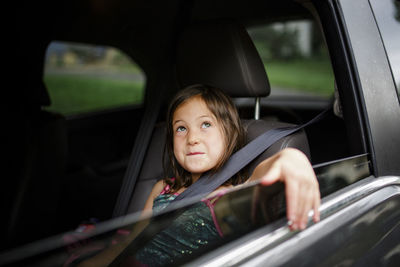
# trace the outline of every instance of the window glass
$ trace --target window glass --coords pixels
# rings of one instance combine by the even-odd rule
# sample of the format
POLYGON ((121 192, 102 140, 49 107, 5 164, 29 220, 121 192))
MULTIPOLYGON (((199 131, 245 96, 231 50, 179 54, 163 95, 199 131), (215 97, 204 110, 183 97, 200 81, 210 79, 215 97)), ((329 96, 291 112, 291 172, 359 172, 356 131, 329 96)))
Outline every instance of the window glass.
POLYGON ((384 44, 391 68, 397 90, 397 93, 400 101, 400 0, 370 0, 377 23, 379 27, 382 39, 384 44))
POLYGON ((145 78, 138 66, 132 62, 130 58, 117 49, 111 47, 97 46, 82 44, 59 42, 52 42, 48 47, 45 59, 45 64, 44 81, 47 87, 51 101, 51 105, 45 109, 59 112, 65 115, 73 115, 136 104, 142 103, 144 90, 143 92, 145 78))
MULTIPOLYGON (((73 232, 66 233, 59 237, 45 239, 36 244, 36 249, 26 251, 26 248, 16 249, 8 253, 5 263, 12 263, 16 266, 24 266, 28 263, 35 262, 35 266, 74 266, 85 260, 89 262, 95 260, 97 264, 108 265, 106 255, 100 253, 115 249, 117 257, 114 263, 119 262, 118 266, 143 266, 139 262, 147 261, 155 266, 164 265, 168 255, 173 255, 173 265, 178 266, 192 261, 202 253, 214 251, 217 246, 221 246, 248 233, 286 216, 286 210, 284 198, 284 183, 276 183, 271 186, 264 186, 255 182, 227 190, 223 193, 205 198, 200 201, 196 201, 196 197, 186 201, 184 205, 178 205, 173 208, 167 208, 156 211, 151 218, 138 213, 105 222, 96 225, 84 224, 73 232), (222 235, 210 243, 202 241, 199 233, 194 231, 200 228, 208 229, 210 224, 217 226, 222 235), (175 239, 169 238, 172 228, 182 241, 189 237, 189 242, 171 242, 175 239), (180 250, 179 247, 187 247, 193 237, 192 232, 196 233, 196 239, 190 249, 180 250), (207 216, 199 216, 200 211, 212 209, 212 218, 207 216), (159 257, 145 257, 167 248, 159 257), (196 217, 201 227, 190 226, 196 217), (133 239, 131 233, 145 232, 133 239), (118 252, 118 243, 124 248, 124 252, 118 252), (164 237, 166 242, 160 242, 160 236, 164 237)), ((366 154, 319 165, 314 167, 318 178, 323 197, 361 179, 370 175, 369 162, 366 154)), ((277 239, 264 240, 266 246, 274 243, 277 239)), ((281 237, 285 238, 293 235, 287 231, 284 237, 280 232, 281 237)), ((278 225, 285 227, 285 222, 281 221, 278 225)))
POLYGON ((272 88, 271 95, 294 95, 302 94, 328 97, 332 96, 334 89, 334 77, 327 50, 318 25, 310 21, 303 20, 299 21, 283 22, 248 28, 248 31, 262 59, 272 88))

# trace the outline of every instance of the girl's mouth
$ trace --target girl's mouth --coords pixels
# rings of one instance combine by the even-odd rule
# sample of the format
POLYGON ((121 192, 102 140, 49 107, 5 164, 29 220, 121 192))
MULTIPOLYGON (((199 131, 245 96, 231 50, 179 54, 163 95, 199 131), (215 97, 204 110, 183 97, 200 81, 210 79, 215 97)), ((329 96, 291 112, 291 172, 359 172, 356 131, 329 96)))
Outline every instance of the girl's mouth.
POLYGON ((186 155, 188 156, 199 155, 206 154, 203 152, 191 152, 186 155))

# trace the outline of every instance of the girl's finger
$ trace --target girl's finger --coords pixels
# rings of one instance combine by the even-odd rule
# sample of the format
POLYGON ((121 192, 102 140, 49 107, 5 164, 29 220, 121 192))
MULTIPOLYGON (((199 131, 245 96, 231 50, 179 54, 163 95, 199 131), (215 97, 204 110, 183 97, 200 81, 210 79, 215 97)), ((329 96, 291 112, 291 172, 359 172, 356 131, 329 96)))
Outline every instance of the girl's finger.
POLYGON ((314 202, 313 206, 314 214, 313 218, 314 222, 316 222, 320 221, 320 213, 319 209, 320 205, 320 194, 319 190, 316 190, 315 199, 314 197, 314 202))
POLYGON ((287 210, 287 217, 289 221, 291 229, 296 231, 299 227, 297 223, 296 210, 297 212, 298 206, 298 188, 295 183, 291 182, 287 182, 285 185, 286 202, 287 210))
POLYGON ((308 216, 309 212, 312 208, 314 203, 314 195, 315 197, 314 191, 312 186, 307 184, 302 187, 302 190, 299 197, 300 206, 298 210, 298 223, 300 227, 300 229, 305 229, 306 226, 308 221, 308 216))

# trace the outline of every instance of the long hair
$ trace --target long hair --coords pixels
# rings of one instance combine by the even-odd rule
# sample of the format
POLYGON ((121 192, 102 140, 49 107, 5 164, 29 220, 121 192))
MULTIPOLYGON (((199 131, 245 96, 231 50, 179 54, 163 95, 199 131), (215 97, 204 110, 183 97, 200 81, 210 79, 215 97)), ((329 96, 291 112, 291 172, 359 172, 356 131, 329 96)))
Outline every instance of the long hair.
MULTIPOLYGON (((178 190, 182 187, 189 187, 192 183, 192 177, 190 173, 180 166, 174 155, 174 143, 173 116, 177 108, 182 104, 191 98, 199 95, 208 108, 213 114, 222 127, 222 131, 225 139, 226 148, 225 152, 221 157, 216 165, 210 172, 217 172, 223 166, 233 153, 240 149, 245 144, 245 132, 238 114, 237 110, 229 96, 217 88, 207 85, 198 84, 189 86, 177 93, 171 102, 168 110, 167 117, 165 151, 164 156, 168 158, 163 160, 164 164, 165 180, 170 186, 173 192, 178 190), (175 179, 172 179, 167 175, 172 173, 175 179)), ((224 185, 235 185, 244 182, 245 178, 245 172, 240 172, 228 180, 224 185)))

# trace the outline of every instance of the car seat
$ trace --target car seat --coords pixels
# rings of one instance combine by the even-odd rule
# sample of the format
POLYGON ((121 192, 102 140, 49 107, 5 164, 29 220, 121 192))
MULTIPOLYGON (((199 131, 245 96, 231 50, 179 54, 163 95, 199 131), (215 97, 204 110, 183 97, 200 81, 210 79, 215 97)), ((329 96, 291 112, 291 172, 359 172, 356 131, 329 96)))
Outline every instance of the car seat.
MULTIPOLYGON (((179 41, 177 51, 177 79, 182 88, 192 84, 208 84, 220 88, 232 97, 251 97, 256 99, 255 112, 255 117, 258 118, 257 110, 259 110, 259 98, 268 96, 270 92, 270 87, 264 66, 253 43, 244 27, 234 22, 219 21, 194 25, 184 31, 179 41)), ((156 181, 163 178, 162 159, 164 144, 165 129, 164 124, 160 123, 154 129, 148 149, 128 207, 128 213, 142 210, 144 204, 156 181)), ((300 131, 278 141, 252 162, 249 171, 249 175, 257 164, 282 149, 288 147, 298 148, 310 157, 308 142, 304 131, 300 131)), ((273 128, 291 126, 293 124, 277 121, 255 119, 242 121, 247 133, 247 141, 252 141, 255 137, 273 128)))

